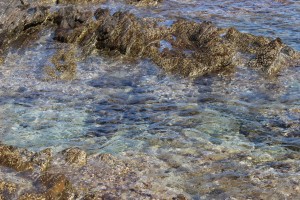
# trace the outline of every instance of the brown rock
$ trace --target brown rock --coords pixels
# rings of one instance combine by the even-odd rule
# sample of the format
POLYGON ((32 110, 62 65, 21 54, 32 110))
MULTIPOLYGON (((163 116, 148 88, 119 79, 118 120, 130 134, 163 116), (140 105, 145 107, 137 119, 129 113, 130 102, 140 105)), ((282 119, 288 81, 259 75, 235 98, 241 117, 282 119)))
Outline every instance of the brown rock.
POLYGON ((69 182, 65 176, 61 174, 56 174, 46 173, 40 177, 40 181, 41 181, 43 185, 47 187, 47 192, 46 190, 45 195, 46 199, 66 199, 66 196, 69 196, 69 191, 71 190, 71 186, 69 182))
POLYGON ((66 162, 71 163, 69 164, 84 165, 87 163, 87 156, 86 152, 82 150, 79 148, 75 147, 71 147, 63 151, 62 153, 65 157, 66 162))
POLYGON ((28 161, 24 161, 21 156, 19 151, 15 148, 10 146, 2 145, 0 145, 0 165, 11 168, 17 171, 24 171, 31 170, 33 169, 33 165, 32 163, 28 161))
POLYGON ((145 6, 155 6, 163 1, 161 0, 126 0, 127 3, 133 5, 138 6, 142 6, 140 7, 145 6))
POLYGON ((79 4, 94 3, 103 3, 107 1, 105 0, 56 0, 56 3, 59 4, 79 4))

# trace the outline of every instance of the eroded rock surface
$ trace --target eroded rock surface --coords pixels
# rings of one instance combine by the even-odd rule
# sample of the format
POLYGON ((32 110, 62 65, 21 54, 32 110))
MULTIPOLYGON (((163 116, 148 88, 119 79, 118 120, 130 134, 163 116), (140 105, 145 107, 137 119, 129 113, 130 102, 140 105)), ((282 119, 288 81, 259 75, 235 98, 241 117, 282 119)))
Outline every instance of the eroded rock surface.
POLYGON ((195 77, 216 72, 225 71, 232 68, 238 64, 239 57, 247 58, 248 62, 253 64, 247 64, 262 69, 271 75, 277 73, 281 68, 291 64, 290 60, 299 59, 299 53, 295 56, 288 55, 283 49, 289 48, 282 43, 280 39, 271 40, 265 37, 242 33, 233 28, 227 29, 218 28, 210 22, 197 23, 185 20, 179 20, 169 27, 165 26, 160 26, 154 21, 150 22, 143 19, 139 19, 131 13, 123 12, 118 12, 111 15, 108 10, 98 9, 95 13, 96 19, 100 21, 100 25, 97 31, 98 36, 97 41, 97 48, 112 51, 117 51, 124 55, 137 58, 149 58, 157 64, 168 71, 186 76, 195 77))
MULTIPOLYGON (((100 8, 93 13, 90 8, 85 8, 78 5, 80 1, 47 1, 43 2, 33 1, 14 1, 10 4, 0 1, 4 5, 0 33, 0 47, 2 56, 11 47, 19 48, 33 40, 39 37, 38 32, 51 27, 55 30, 53 40, 60 42, 82 46, 82 54, 87 55, 96 48, 106 51, 111 55, 118 55, 132 59, 149 59, 167 71, 173 73, 190 77, 197 77, 208 74, 230 71, 237 65, 244 65, 256 68, 269 75, 277 74, 282 68, 299 64, 300 54, 286 45, 279 38, 273 39, 240 32, 234 28, 225 29, 217 27, 209 22, 198 23, 182 19, 176 21, 170 26, 160 24, 161 19, 139 18, 128 12, 118 12, 111 14, 109 10, 100 8), (67 4, 55 10, 51 9, 51 5, 60 4, 67 4)), ((88 3, 93 1, 82 1, 88 3)), ((71 77, 70 73, 67 79, 71 77)))

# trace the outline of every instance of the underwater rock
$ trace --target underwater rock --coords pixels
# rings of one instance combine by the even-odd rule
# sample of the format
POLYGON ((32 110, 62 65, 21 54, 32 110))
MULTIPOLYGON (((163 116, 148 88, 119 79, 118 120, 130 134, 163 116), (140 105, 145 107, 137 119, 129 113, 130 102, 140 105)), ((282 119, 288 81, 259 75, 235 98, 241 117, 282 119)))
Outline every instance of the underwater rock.
MULTIPOLYGON (((244 199, 248 197, 254 198, 258 195, 263 199, 280 199, 284 198, 298 199, 300 189, 299 185, 300 181, 298 173, 299 169, 299 157, 297 153, 276 156, 266 153, 262 154, 248 151, 232 151, 224 147, 220 149, 212 144, 206 144, 202 146, 178 148, 175 152, 165 152, 164 156, 160 158, 139 153, 129 152, 121 154, 117 157, 109 154, 96 154, 88 156, 86 164, 82 167, 75 166, 69 162, 61 162, 61 154, 52 155, 52 151, 48 149, 35 153, 1 144, 2 151, 4 147, 19 153, 23 160, 32 161, 33 170, 20 173, 15 171, 13 167, 0 165, 0 198, 5 199, 37 200, 42 199, 99 199, 103 198, 124 199, 191 199, 200 195, 206 198, 212 198, 221 199, 225 196, 240 199, 244 199), (38 165, 33 163, 46 157, 50 157, 49 166, 43 171, 38 169, 38 165), (173 165, 183 159, 184 163, 173 165)), ((74 151, 74 155, 83 151, 77 148, 70 148, 63 151, 64 153, 74 151)), ((84 160, 86 156, 79 156, 80 160, 84 160)))
POLYGON ((66 162, 71 163, 69 164, 85 165, 87 162, 87 156, 86 152, 80 149, 81 148, 74 147, 70 147, 72 148, 65 149, 62 153, 65 157, 66 162))

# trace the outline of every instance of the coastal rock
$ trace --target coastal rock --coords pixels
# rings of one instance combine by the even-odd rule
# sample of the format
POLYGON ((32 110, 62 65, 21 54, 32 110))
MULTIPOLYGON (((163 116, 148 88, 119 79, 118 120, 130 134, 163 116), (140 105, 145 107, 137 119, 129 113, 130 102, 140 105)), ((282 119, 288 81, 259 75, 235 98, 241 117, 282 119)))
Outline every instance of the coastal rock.
POLYGON ((59 51, 55 54, 52 56, 51 61, 54 66, 46 66, 44 70, 45 70, 46 74, 52 79, 69 80, 71 80, 75 78, 77 73, 77 63, 75 57, 75 49, 71 47, 67 49, 63 49, 59 51))
POLYGON ((205 23, 199 24, 183 20, 176 23, 170 28, 157 26, 156 23, 147 23, 136 18, 133 14, 124 12, 118 12, 111 16, 107 10, 97 10, 95 17, 101 22, 97 32, 98 35, 96 47, 100 49, 106 49, 110 51, 118 51, 122 54, 131 57, 140 58, 138 57, 149 58, 167 71, 191 77, 200 76, 212 72, 220 70, 229 66, 232 62, 233 55, 232 51, 222 40, 218 35, 218 29, 210 23, 205 23), (164 48, 164 43, 168 47, 164 48))
POLYGON ((33 163, 22 158, 22 157, 19 150, 18 149, 11 146, 1 145, 0 146, 0 165, 11 168, 17 171, 25 171, 32 170, 33 168, 33 163))
POLYGON ((73 164, 80 165, 81 166, 86 164, 87 162, 87 156, 86 152, 80 149, 80 148, 73 147, 71 148, 65 149, 62 153, 65 157, 66 162, 71 163, 69 164, 73 164))
MULTIPOLYGON (((54 27, 54 40, 80 46, 82 50, 82 56, 86 57, 96 48, 111 55, 133 59, 149 59, 168 72, 188 77, 197 77, 214 73, 224 73, 232 71, 238 65, 244 65, 254 67, 271 76, 278 74, 285 67, 299 64, 300 54, 284 44, 279 38, 274 40, 264 37, 240 32, 234 28, 219 28, 210 22, 198 23, 183 19, 175 21, 170 25, 164 25, 160 19, 146 18, 140 18, 129 12, 123 12, 119 11, 111 14, 109 10, 100 8, 93 14, 91 10, 77 4, 84 3, 93 3, 99 1, 63 0, 54 2, 50 0, 41 2, 29 1, 13 1, 9 4, 0 0, 3 13, 0 29, 0 56, 5 58, 5 53, 10 47, 19 48, 39 38, 39 33, 47 28, 54 27), (61 7, 56 11, 49 9, 55 4, 69 4, 61 7)), ((76 63, 72 58, 67 66, 56 63, 54 68, 46 67, 46 71, 56 79, 70 80, 74 78, 76 73, 76 63)), ((129 1, 134 4, 149 5, 156 1, 129 1)), ((52 60, 64 60, 62 55, 67 53, 58 52, 52 60)))
POLYGON ((70 43, 75 43, 80 36, 83 31, 84 31, 87 21, 92 18, 93 14, 91 11, 85 11, 80 9, 73 6, 68 6, 60 9, 59 10, 54 20, 54 22, 59 26, 57 27, 55 32, 54 39, 61 42, 70 43))
POLYGON ((140 7, 149 6, 155 6, 162 2, 162 0, 126 0, 126 3, 140 7))
POLYGON ((56 3, 59 4, 80 4, 95 3, 102 3, 107 1, 105 0, 56 0, 56 3))
POLYGON ((45 193, 46 199, 72 199, 72 192, 70 192, 71 188, 70 182, 68 180, 63 174, 56 174, 46 173, 40 177, 40 181, 41 181, 43 185, 47 187, 47 191, 45 193))
POLYGON ((9 47, 21 48, 23 46, 28 44, 39 37, 38 34, 48 23, 47 22, 51 20, 51 14, 49 11, 50 7, 43 5, 40 1, 40 3, 35 2, 31 5, 26 3, 22 1, 7 1, 6 2, 0 1, 0 4, 2 8, 1 12, 0 37, 0 55, 5 54, 9 47))
POLYGON ((13 183, 7 182, 0 179, 0 199, 3 200, 1 199, 6 199, 11 197, 14 196, 14 192, 15 193, 17 189, 17 185, 13 183))
POLYGON ((265 37, 242 33, 233 28, 225 29, 219 28, 209 22, 198 23, 185 20, 179 20, 173 23, 170 27, 161 25, 156 21, 148 21, 144 19, 140 19, 128 12, 117 12, 111 15, 108 9, 98 9, 95 13, 95 17, 99 22, 99 26, 97 30, 97 39, 96 48, 110 52, 117 52, 122 55, 135 59, 140 58, 150 59, 155 63, 167 71, 177 74, 190 77, 197 77, 208 74, 223 72, 233 69, 237 64, 238 57, 241 55, 248 60, 251 65, 263 70, 269 75, 274 75, 290 62, 294 58, 281 50, 285 46, 279 38, 272 41, 265 37))

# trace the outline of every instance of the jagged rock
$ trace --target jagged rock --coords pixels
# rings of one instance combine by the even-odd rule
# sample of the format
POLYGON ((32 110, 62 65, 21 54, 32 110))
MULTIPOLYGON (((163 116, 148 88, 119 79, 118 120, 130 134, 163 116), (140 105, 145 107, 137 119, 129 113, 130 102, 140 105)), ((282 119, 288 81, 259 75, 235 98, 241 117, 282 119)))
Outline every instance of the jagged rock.
POLYGON ((42 2, 33 1, 32 5, 28 4, 23 1, 18 1, 14 0, 12 1, 5 1, 7 2, 0 1, 0 4, 2 8, 1 12, 0 39, 0 54, 5 54, 8 48, 12 47, 19 48, 30 43, 31 41, 36 39, 39 37, 38 34, 47 24, 47 22, 51 20, 51 13, 49 12, 50 6, 44 6, 42 2))
POLYGON ((41 171, 45 171, 50 165, 52 158, 53 154, 52 149, 48 148, 46 149, 44 149, 44 150, 34 154, 34 155, 31 160, 32 162, 38 166, 39 166, 39 167, 41 171))
MULTIPOLYGON (((299 63, 300 54, 282 43, 281 41, 239 32, 234 28, 225 29, 219 28, 209 22, 198 23, 180 19, 170 26, 158 25, 158 19, 151 20, 139 18, 128 12, 117 12, 111 15, 108 9, 97 9, 93 16, 92 12, 75 4, 94 1, 66 0, 54 1, 59 4, 71 4, 53 12, 49 11, 50 7, 44 5, 51 5, 55 3, 51 0, 40 2, 31 0, 25 1, 14 1, 10 4, 0 1, 4 5, 8 6, 4 13, 4 17, 0 25, 0 54, 4 55, 9 46, 20 48, 27 43, 38 38, 38 33, 47 25, 56 25, 54 39, 61 42, 74 44, 82 47, 82 54, 86 57, 95 47, 112 55, 136 59, 143 58, 149 59, 167 71, 184 76, 195 77, 201 76, 206 74, 224 72, 234 69, 240 60, 249 65, 260 69, 269 75, 277 74, 283 67, 299 63), (12 12, 14 7, 18 11, 12 12)), ((46 67, 47 73, 55 79, 73 79, 76 72, 76 64, 70 59, 68 64, 60 64, 53 62, 56 67, 46 67)), ((66 52, 58 52, 51 61, 59 60, 64 62, 66 52)), ((148 4, 155 1, 134 1, 133 4, 148 4)))
POLYGON ((63 151, 62 153, 65 157, 66 162, 71 163, 69 164, 85 165, 87 162, 87 156, 86 152, 80 149, 81 148, 71 147, 73 148, 69 148, 63 151))
POLYGON ((92 18, 93 14, 91 11, 87 11, 81 10, 73 6, 67 6, 69 7, 64 7, 60 9, 59 10, 56 17, 55 17, 54 21, 58 26, 58 27, 55 32, 54 39, 57 40, 61 42, 71 43, 75 43, 80 36, 83 31, 84 33, 85 26, 88 20, 92 18))
MULTIPOLYGON (((143 24, 137 20, 137 19, 133 14, 126 12, 117 12, 113 15, 110 15, 108 10, 98 9, 95 14, 96 19, 100 20, 100 25, 97 30, 97 42, 96 47, 100 49, 106 49, 110 51, 118 51, 122 54, 132 57, 141 57, 144 53, 146 49, 147 45, 155 45, 150 43, 156 40, 155 39, 159 40, 161 36, 157 35, 160 33, 152 26, 147 27, 147 24, 143 24), (149 29, 152 28, 152 30, 149 29)), ((156 41, 157 46, 160 41, 156 41)))
POLYGON ((188 76, 197 76, 219 70, 228 66, 232 63, 233 54, 231 49, 224 43, 218 33, 218 29, 210 23, 204 23, 200 24, 184 21, 179 21, 170 28, 156 26, 155 23, 145 23, 141 20, 137 19, 134 15, 126 12, 118 12, 111 16, 108 11, 99 9, 95 12, 96 19, 102 22, 97 31, 98 37, 97 48, 113 51, 117 50, 122 54, 132 57, 142 57, 152 59, 154 62, 168 71, 188 76), (171 49, 163 48, 161 44, 163 42, 168 43, 171 49), (186 54, 185 51, 191 51, 191 54, 186 54))
POLYGON ((278 38, 270 42, 266 45, 262 47, 256 55, 256 66, 261 67, 269 74, 274 74, 278 72, 279 71, 281 67, 278 63, 279 62, 281 49, 283 48, 283 44, 280 38, 278 38))
POLYGON ((132 14, 127 12, 117 12, 113 15, 106 9, 98 9, 95 13, 95 17, 99 22, 99 26, 97 30, 97 48, 111 52, 118 52, 122 55, 133 58, 147 58, 163 68, 167 71, 178 74, 191 77, 196 77, 211 73, 226 71, 233 68, 237 64, 238 56, 245 54, 245 58, 252 59, 250 63, 255 63, 256 67, 261 69, 270 75, 275 74, 295 57, 289 56, 293 51, 281 51, 285 45, 278 39, 271 41, 267 38, 240 32, 233 28, 225 29, 218 28, 210 22, 197 23, 184 20, 179 20, 170 27, 164 26, 158 26, 155 21, 148 21, 138 18, 132 14))

